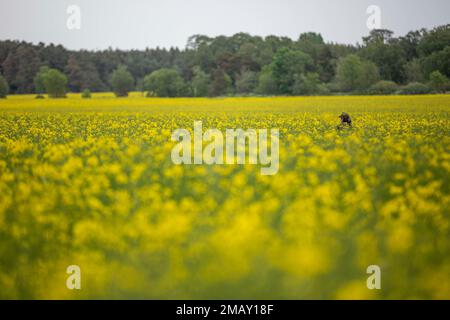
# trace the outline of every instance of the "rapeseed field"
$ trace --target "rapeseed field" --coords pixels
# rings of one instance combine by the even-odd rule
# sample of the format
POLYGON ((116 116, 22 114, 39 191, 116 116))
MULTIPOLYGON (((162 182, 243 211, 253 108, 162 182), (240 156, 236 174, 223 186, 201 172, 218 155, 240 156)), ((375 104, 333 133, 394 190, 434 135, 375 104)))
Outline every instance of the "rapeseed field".
POLYGON ((171 299, 347 299, 444 299, 450 297, 450 201, 449 184, 450 162, 450 96, 328 97, 208 98, 145 98, 136 93, 127 98, 114 98, 112 94, 94 94, 92 99, 82 99, 71 93, 67 99, 36 99, 32 96, 12 96, 0 101, 0 299, 156 298, 171 299), (256 165, 174 165, 171 160, 171 132, 178 128, 192 128, 194 121, 202 121, 205 128, 270 128, 280 129, 280 160, 278 174, 271 176, 262 175, 256 165), (366 267, 377 264, 381 270, 381 290, 368 290, 366 267), (68 290, 66 267, 80 265, 82 290, 68 290), (339 116, 344 111, 351 115, 354 128, 338 130, 339 116))

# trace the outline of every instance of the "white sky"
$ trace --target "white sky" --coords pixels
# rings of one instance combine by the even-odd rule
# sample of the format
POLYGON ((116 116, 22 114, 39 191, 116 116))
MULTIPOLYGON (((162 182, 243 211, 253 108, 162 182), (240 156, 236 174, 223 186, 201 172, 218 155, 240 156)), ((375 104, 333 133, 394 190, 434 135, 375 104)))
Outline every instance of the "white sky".
POLYGON ((326 41, 345 43, 356 43, 369 32, 366 26, 367 15, 366 10, 369 5, 378 5, 381 9, 382 27, 393 30, 398 36, 423 27, 430 28, 439 25, 450 23, 450 0, 309 0, 155 0, 0 0, 0 40, 13 39, 38 42, 61 44, 70 49, 103 49, 109 47, 125 49, 155 47, 185 46, 188 37, 194 34, 219 35, 231 35, 238 32, 247 32, 253 35, 265 36, 271 34, 290 37, 296 40, 300 33, 308 31, 321 32, 326 41), (68 5, 78 5, 81 10, 81 30, 70 30, 65 26, 68 16, 66 12, 68 5))

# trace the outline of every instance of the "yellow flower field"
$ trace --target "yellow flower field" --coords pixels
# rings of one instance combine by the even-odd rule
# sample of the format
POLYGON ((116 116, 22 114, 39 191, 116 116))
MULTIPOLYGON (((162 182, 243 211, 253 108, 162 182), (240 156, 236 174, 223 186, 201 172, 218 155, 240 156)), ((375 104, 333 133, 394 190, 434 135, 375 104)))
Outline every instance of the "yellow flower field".
POLYGON ((171 99, 145 98, 135 93, 128 98, 115 98, 110 94, 94 94, 91 100, 70 94, 68 99, 36 99, 32 96, 12 96, 0 101, 0 299, 164 298, 345 299, 450 298, 450 202, 449 183, 450 161, 450 96, 332 97, 281 97, 275 98, 171 99), (204 128, 278 128, 280 132, 280 167, 277 175, 262 176, 258 165, 174 165, 171 160, 171 132, 178 128, 192 128, 194 120, 202 120, 204 128), (368 265, 378 265, 381 269, 382 290, 369 290, 366 286, 368 265), (66 268, 70 265, 81 266, 81 290, 68 290, 66 268), (354 129, 336 130, 342 110, 352 115, 354 129))

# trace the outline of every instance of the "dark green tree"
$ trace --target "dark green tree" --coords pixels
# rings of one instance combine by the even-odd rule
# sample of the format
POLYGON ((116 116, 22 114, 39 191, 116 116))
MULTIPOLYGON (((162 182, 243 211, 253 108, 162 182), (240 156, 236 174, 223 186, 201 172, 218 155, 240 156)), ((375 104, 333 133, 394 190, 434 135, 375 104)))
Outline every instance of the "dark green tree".
POLYGON ((16 93, 29 93, 34 91, 34 87, 33 80, 35 75, 39 70, 42 64, 37 52, 32 46, 25 45, 21 45, 15 50, 10 52, 2 65, 5 77, 10 85, 13 92, 16 93))
POLYGON ((308 32, 301 34, 297 42, 296 47, 301 51, 307 54, 313 59, 314 67, 315 71, 319 74, 320 79, 327 82, 331 80, 334 76, 333 56, 330 47, 326 45, 323 39, 321 34, 312 32, 308 32))
POLYGON ((6 97, 9 92, 9 86, 5 78, 0 74, 0 98, 6 98, 6 97))
POLYGON ((379 80, 379 76, 378 72, 377 67, 374 63, 367 61, 361 60, 358 56, 354 55, 349 55, 340 60, 338 64, 337 69, 336 79, 341 89, 342 90, 347 92, 356 91, 363 91, 368 89, 368 88, 379 80))
POLYGON ((67 86, 67 77, 63 73, 56 69, 44 68, 40 71, 41 74, 36 76, 37 78, 42 77, 42 78, 46 93, 52 98, 63 98, 66 96, 67 86))
POLYGON ((390 80, 398 83, 402 83, 406 81, 405 70, 405 63, 406 65, 405 53, 401 45, 398 40, 392 38, 393 32, 389 30, 372 30, 369 36, 364 38, 364 47, 361 49, 360 56, 367 60, 374 62, 378 67, 381 78, 385 80, 390 80))
POLYGON ((293 95, 313 95, 324 94, 329 93, 325 86, 321 83, 319 73, 308 73, 306 74, 302 74, 298 76, 294 85, 293 90, 293 95))
POLYGON ((89 58, 88 54, 84 53, 77 55, 70 55, 66 66, 65 71, 68 77, 68 83, 69 87, 72 92, 80 92, 85 89, 89 89, 95 91, 103 91, 108 89, 106 87, 100 78, 99 74, 93 62, 89 58))
POLYGON ((438 71, 435 71, 430 74, 430 87, 436 92, 441 93, 445 93, 449 86, 449 79, 444 75, 438 71))
POLYGON ((53 44, 45 45, 42 43, 40 43, 37 50, 40 60, 46 65, 50 68, 56 69, 63 72, 68 60, 69 52, 61 45, 55 45, 53 44))
POLYGON ((440 72, 450 78, 450 45, 441 50, 434 52, 427 56, 422 59, 422 69, 426 78, 428 78, 431 73, 436 70, 440 72))
POLYGON ((149 96, 155 95, 159 97, 178 97, 187 95, 187 88, 186 84, 183 79, 180 75, 177 70, 171 69, 163 68, 152 73, 144 78, 144 88, 149 94, 149 96))
POLYGON ((277 94, 277 85, 273 76, 272 69, 270 65, 265 65, 259 75, 257 88, 256 92, 263 95, 273 95, 277 94))
POLYGON ((275 55, 272 64, 272 71, 278 90, 282 94, 292 94, 293 86, 298 76, 312 70, 313 68, 313 61, 311 57, 302 51, 289 49, 290 48, 281 48, 275 55))
POLYGON ((40 98, 46 92, 45 81, 45 75, 48 71, 50 69, 46 66, 42 67, 41 67, 39 71, 34 78, 34 83, 35 91, 38 95, 40 98))
POLYGON ((258 74, 255 72, 246 70, 241 73, 236 82, 236 92, 242 94, 246 94, 254 92, 255 89, 257 85, 258 79, 258 74))
POLYGON ((420 29, 422 30, 412 31, 408 32, 405 36, 401 37, 399 37, 399 45, 402 47, 406 61, 410 61, 419 57, 419 53, 418 46, 427 30, 423 29, 420 29))
POLYGON ((224 72, 223 70, 219 69, 218 69, 213 72, 213 78, 212 83, 210 87, 210 93, 208 93, 212 96, 217 96, 231 94, 232 92, 232 81, 229 75, 224 72))
POLYGON ((415 82, 422 82, 424 81, 424 77, 422 69, 422 65, 419 59, 414 59, 410 61, 405 65, 405 72, 408 83, 415 82))
POLYGON ((204 72, 198 67, 195 67, 193 73, 194 71, 194 76, 191 83, 193 95, 197 97, 204 97, 208 95, 210 87, 211 81, 210 76, 204 72))
POLYGON ((439 26, 428 32, 425 32, 418 45, 418 49, 419 53, 422 57, 430 55, 435 52, 440 51, 446 48, 450 43, 450 24, 446 24, 448 25, 439 26))
POLYGON ((111 76, 111 84, 114 92, 117 97, 124 97, 128 96, 128 93, 133 90, 134 86, 134 80, 132 75, 128 72, 127 67, 123 65, 119 65, 116 70, 114 70, 111 76))

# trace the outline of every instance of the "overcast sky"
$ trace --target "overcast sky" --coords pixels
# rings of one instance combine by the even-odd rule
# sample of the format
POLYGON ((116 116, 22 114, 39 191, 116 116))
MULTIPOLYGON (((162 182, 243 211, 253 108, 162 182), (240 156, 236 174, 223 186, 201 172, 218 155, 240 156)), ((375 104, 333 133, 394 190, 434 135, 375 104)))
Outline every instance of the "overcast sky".
POLYGON ((36 43, 40 42, 62 44, 70 49, 103 49, 109 47, 125 49, 152 47, 164 47, 177 46, 184 49, 188 36, 195 34, 205 34, 210 36, 229 35, 239 32, 247 32, 253 35, 265 36, 271 34, 290 37, 296 40, 300 33, 308 31, 321 32, 325 40, 343 43, 356 43, 369 32, 366 23, 368 16, 366 10, 369 5, 378 5, 381 10, 381 27, 391 29, 398 35, 424 27, 429 28, 439 25, 450 23, 450 0, 275 0, 32 0, 0 0, 0 40, 13 39, 24 40, 36 43), (66 25, 69 16, 66 12, 69 5, 77 5, 81 11, 81 28, 77 30, 69 30, 66 25))

